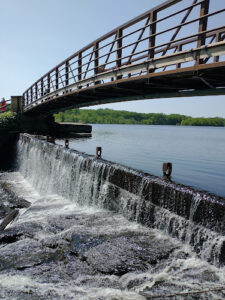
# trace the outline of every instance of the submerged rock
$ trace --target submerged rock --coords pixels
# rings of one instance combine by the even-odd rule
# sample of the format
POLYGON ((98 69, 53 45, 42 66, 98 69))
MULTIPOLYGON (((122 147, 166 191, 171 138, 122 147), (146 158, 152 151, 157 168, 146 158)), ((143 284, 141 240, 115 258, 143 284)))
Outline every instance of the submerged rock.
POLYGON ((5 181, 0 181, 0 219, 2 219, 15 209, 27 208, 30 206, 30 202, 16 195, 11 188, 11 185, 9 184, 5 181))
POLYGON ((161 262, 160 260, 168 258, 174 249, 174 245, 168 244, 167 245, 158 243, 156 246, 154 239, 148 243, 140 238, 130 238, 123 236, 125 237, 115 238, 111 239, 94 247, 87 251, 84 255, 86 258, 88 263, 97 270, 103 273, 110 274, 118 275, 120 276, 124 274, 129 272, 140 271, 145 271, 152 268, 151 266, 161 262))

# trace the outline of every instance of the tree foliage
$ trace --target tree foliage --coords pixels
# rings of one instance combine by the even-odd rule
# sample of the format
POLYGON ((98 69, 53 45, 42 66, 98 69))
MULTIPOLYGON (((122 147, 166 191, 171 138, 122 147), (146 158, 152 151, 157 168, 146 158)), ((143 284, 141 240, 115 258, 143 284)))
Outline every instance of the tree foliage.
POLYGON ((225 126, 225 119, 217 117, 213 118, 191 118, 189 117, 188 119, 182 120, 181 125, 192 126, 219 126, 217 127, 225 126))
POLYGON ((13 130, 17 128, 18 122, 16 113, 11 112, 13 111, 10 111, 0 114, 0 131, 4 131, 13 130))
POLYGON ((176 114, 172 114, 168 115, 160 113, 140 113, 124 111, 120 111, 109 109, 100 109, 96 110, 86 109, 74 109, 63 112, 61 112, 55 115, 55 120, 58 122, 71 122, 80 123, 103 124, 134 124, 157 125, 166 125, 199 126, 225 126, 225 119, 216 117, 217 118, 193 118, 189 116, 182 115, 176 114))

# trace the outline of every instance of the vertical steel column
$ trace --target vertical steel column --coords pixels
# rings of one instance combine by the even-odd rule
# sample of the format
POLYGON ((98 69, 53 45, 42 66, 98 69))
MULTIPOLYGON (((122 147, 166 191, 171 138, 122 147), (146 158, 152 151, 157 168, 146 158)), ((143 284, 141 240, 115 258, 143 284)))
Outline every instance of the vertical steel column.
MULTIPOLYGON (((99 47, 99 42, 96 42, 94 46, 94 75, 97 75, 99 70, 99 49, 98 51, 99 47)), ((96 80, 98 81, 95 81, 95 84, 100 84, 100 81, 96 80)))
POLYGON ((23 94, 22 107, 22 111, 23 111, 26 104, 25 95, 26 94, 23 94))
POLYGON ((65 84, 66 86, 69 85, 69 61, 66 61, 65 74, 65 84))
MULTIPOLYGON (((117 38, 117 50, 116 67, 117 69, 121 67, 122 63, 122 38, 123 30, 121 29, 120 28, 117 32, 116 36, 117 38)), ((118 80, 122 78, 122 75, 119 76, 118 75, 116 79, 118 80)))
POLYGON ((41 98, 42 96, 43 98, 44 90, 43 77, 41 80, 41 98))
MULTIPOLYGON (((182 50, 182 45, 180 44, 177 49, 178 52, 181 52, 182 50)), ((176 68, 181 68, 181 63, 177 63, 179 64, 176 64, 176 68)))
POLYGON ((26 101, 26 105, 30 104, 29 103, 28 96, 28 91, 25 93, 26 97, 25 95, 26 101))
POLYGON ((36 82, 35 87, 35 97, 37 101, 38 98, 38 86, 36 82))
MULTIPOLYGON (((199 22, 199 26, 198 33, 203 32, 207 30, 208 17, 203 17, 208 14, 209 10, 209 4, 210 0, 205 0, 201 3, 200 10, 200 18, 201 18, 199 22)), ((197 46, 198 48, 204 45, 205 45, 206 39, 206 35, 205 33, 198 35, 198 39, 197 46)), ((200 64, 203 63, 203 60, 201 60, 199 55, 198 53, 196 60, 196 64, 200 64)))
POLYGON ((50 73, 48 73, 47 78, 47 93, 50 93, 50 73))
POLYGON ((58 77, 59 73, 58 72, 58 68, 56 68, 55 73, 56 78, 55 83, 55 87, 57 91, 59 87, 58 81, 58 77))
POLYGON ((99 60, 99 49, 98 51, 99 47, 99 42, 96 42, 94 48, 94 74, 98 74, 99 60))
POLYGON ((33 102, 33 85, 30 89, 31 103, 33 102))
MULTIPOLYGON (((216 42, 220 42, 221 40, 221 33, 217 33, 216 36, 216 42)), ((215 56, 214 58, 214 62, 219 62, 219 56, 215 56)))
MULTIPOLYGON (((148 59, 153 59, 154 57, 155 51, 154 46, 155 48, 156 35, 155 37, 156 31, 156 23, 155 23, 157 19, 157 12, 155 11, 151 11, 150 16, 150 25, 149 42, 149 46, 148 59)), ((150 73, 155 71, 152 69, 148 71, 150 72, 150 73)))
MULTIPOLYGON (((82 79, 82 54, 83 53, 79 52, 78 57, 78 81, 81 81, 82 79)), ((82 88, 82 86, 79 86, 79 88, 82 88)))

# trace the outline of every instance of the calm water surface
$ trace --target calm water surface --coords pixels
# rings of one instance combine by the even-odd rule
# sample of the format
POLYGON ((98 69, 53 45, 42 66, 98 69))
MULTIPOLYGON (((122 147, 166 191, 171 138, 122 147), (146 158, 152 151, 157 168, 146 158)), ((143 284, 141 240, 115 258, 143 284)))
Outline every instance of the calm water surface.
MULTIPOLYGON (((173 163, 173 168, 172 179, 177 182, 192 186, 202 190, 206 190, 214 193, 218 195, 225 196, 225 128, 203 127, 160 126, 140 125, 116 125, 94 124, 92 137, 83 139, 74 139, 70 140, 70 147, 89 154, 95 154, 96 150, 96 146, 102 146, 103 150, 102 157, 105 159, 120 163, 158 176, 162 176, 162 163, 168 161, 173 163)), ((58 140, 57 143, 64 144, 63 141, 58 140)))

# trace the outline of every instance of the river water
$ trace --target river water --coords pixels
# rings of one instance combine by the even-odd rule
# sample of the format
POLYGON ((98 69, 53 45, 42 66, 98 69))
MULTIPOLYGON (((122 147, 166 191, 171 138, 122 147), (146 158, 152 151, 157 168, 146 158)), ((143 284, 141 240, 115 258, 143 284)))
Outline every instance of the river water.
MULTIPOLYGON (((137 196, 122 189, 113 194, 112 187, 107 179, 114 173, 115 169, 123 171, 124 167, 109 164, 88 156, 34 139, 19 139, 17 150, 17 166, 13 172, 0 173, 0 221, 11 209, 19 208, 19 217, 0 234, 0 299, 7 300, 60 300, 64 299, 85 300, 135 300, 158 299, 211 299, 220 300, 225 298, 225 266, 218 264, 216 253, 225 246, 225 237, 200 226, 195 228, 197 237, 194 243, 204 243, 204 247, 197 254, 186 240, 180 241, 168 235, 169 222, 160 231, 161 224, 165 223, 164 218, 176 220, 173 224, 175 231, 181 231, 184 219, 166 210, 162 214, 158 211, 154 229, 143 226, 135 221, 142 212, 141 206, 134 207, 135 202, 143 205, 145 200, 138 197, 138 190, 143 188, 142 184, 136 187, 137 196), (138 216, 133 221, 129 221, 133 212, 138 216), (113 211, 113 205, 121 207, 120 211, 113 211), (204 239, 198 240, 199 232, 204 239), (209 258, 214 255, 214 260, 209 258)), ((200 202, 196 201, 196 207, 200 202)))
MULTIPOLYGON (((103 150, 102 157, 108 160, 114 161, 158 176, 162 176, 162 162, 173 162, 173 168, 172 179, 177 182, 214 193, 221 196, 225 196, 225 127, 216 128, 212 127, 167 126, 133 125, 119 125, 93 124, 92 138, 70 139, 70 147, 93 155, 96 151, 96 146, 102 146, 103 150)), ((64 141, 57 140, 57 143, 64 144, 64 141)))

